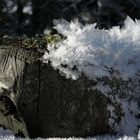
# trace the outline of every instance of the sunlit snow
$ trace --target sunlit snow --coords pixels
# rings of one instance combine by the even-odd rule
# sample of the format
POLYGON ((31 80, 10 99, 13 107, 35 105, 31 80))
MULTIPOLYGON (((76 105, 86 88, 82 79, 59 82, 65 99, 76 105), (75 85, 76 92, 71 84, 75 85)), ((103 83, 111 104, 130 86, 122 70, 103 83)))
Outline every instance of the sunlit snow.
POLYGON ((66 75, 67 78, 71 78, 76 79, 83 73, 90 79, 94 79, 110 75, 110 70, 112 70, 117 76, 121 76, 125 80, 129 78, 134 76, 137 71, 140 70, 140 21, 136 20, 135 22, 128 17, 125 21, 125 25, 121 30, 119 26, 108 30, 101 30, 95 28, 96 24, 87 25, 83 26, 77 21, 72 22, 70 23, 64 20, 59 21, 55 21, 56 26, 55 27, 59 33, 68 38, 67 39, 57 43, 58 44, 53 44, 48 47, 49 53, 47 51, 44 56, 44 61, 48 62, 48 60, 51 61, 52 65, 55 69, 59 69, 62 73, 66 75), (68 67, 62 67, 66 65, 68 67))

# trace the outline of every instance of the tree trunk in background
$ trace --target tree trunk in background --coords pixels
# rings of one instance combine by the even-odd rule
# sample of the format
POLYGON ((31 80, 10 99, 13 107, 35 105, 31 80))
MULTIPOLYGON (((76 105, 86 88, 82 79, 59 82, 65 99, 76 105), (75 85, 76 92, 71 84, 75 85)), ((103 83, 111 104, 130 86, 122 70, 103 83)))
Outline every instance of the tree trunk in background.
POLYGON ((42 31, 44 28, 44 24, 47 24, 45 25, 49 24, 49 20, 47 18, 48 13, 45 13, 45 10, 48 9, 47 4, 49 0, 43 1, 45 0, 32 0, 32 8, 33 12, 32 19, 31 21, 33 34, 40 33, 42 33, 42 31))
POLYGON ((23 8, 23 4, 22 0, 17 0, 17 19, 18 23, 17 32, 20 34, 22 32, 22 28, 21 30, 23 22, 24 21, 23 8))

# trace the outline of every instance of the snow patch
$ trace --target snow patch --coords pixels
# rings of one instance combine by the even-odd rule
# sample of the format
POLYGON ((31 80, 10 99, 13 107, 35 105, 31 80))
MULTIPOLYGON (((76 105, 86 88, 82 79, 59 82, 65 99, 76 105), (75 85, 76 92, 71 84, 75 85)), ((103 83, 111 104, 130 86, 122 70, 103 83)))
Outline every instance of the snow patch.
POLYGON ((4 128, 0 127, 0 140, 1 138, 1 137, 13 135, 15 134, 11 131, 7 129, 2 129, 4 128))
POLYGON ((118 26, 108 30, 101 30, 95 28, 96 24, 86 25, 84 26, 77 21, 72 22, 70 23, 64 20, 59 21, 55 21, 55 29, 61 34, 68 38, 55 44, 51 44, 48 48, 48 52, 45 53, 43 58, 46 62, 50 61, 52 65, 55 69, 59 69, 62 73, 66 75, 67 78, 71 78, 76 79, 83 73, 90 79, 94 80, 101 77, 105 76, 109 76, 111 73, 115 75, 123 77, 124 81, 133 76, 137 73, 136 72, 140 70, 140 23, 139 19, 134 22, 131 18, 127 17, 125 21, 125 25, 121 30, 118 26))
MULTIPOLYGON (((140 136, 140 130, 139 133, 138 137, 136 137, 122 136, 123 137, 115 136, 105 135, 93 137, 83 138, 77 138, 73 137, 67 138, 36 138, 32 139, 32 140, 140 140, 139 134, 140 136)), ((12 131, 1 128, 0 129, 0 140, 31 140, 31 139, 27 138, 25 138, 15 137, 13 132, 12 131)))

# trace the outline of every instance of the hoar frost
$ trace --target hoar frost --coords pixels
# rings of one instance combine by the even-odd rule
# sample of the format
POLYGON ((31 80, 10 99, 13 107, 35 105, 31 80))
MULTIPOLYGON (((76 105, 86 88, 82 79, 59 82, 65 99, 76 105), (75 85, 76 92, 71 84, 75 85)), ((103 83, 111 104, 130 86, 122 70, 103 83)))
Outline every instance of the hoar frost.
POLYGON ((140 68, 140 21, 134 21, 128 17, 125 22, 125 26, 121 29, 117 26, 112 28, 108 30, 101 30, 95 28, 96 24, 87 25, 83 26, 77 21, 70 23, 64 20, 55 22, 56 26, 54 28, 61 34, 66 37, 66 39, 55 44, 51 44, 48 48, 49 54, 47 51, 43 57, 46 62, 49 60, 55 69, 59 69, 61 73, 65 74, 67 78, 71 78, 76 79, 83 73, 90 79, 95 80, 104 76, 109 76, 110 73, 115 75, 119 77, 121 76, 124 80, 126 80, 131 77, 133 77, 140 68))

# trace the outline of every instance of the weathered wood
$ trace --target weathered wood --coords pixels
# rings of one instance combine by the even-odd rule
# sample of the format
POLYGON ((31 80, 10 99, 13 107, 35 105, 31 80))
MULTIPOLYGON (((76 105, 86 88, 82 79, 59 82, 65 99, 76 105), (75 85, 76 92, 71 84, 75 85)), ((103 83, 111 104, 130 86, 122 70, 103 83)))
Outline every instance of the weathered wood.
POLYGON ((92 136, 109 132, 109 127, 108 123, 106 106, 107 104, 107 99, 102 94, 98 93, 94 93, 87 89, 91 86, 90 81, 84 77, 76 81, 66 79, 60 75, 58 71, 53 70, 53 68, 49 66, 42 64, 37 63, 33 65, 27 65, 25 68, 24 78, 21 88, 22 88, 21 93, 18 104, 18 109, 25 121, 28 129, 28 131, 31 137, 66 137, 75 136, 79 137, 80 136, 84 137, 88 136, 92 136))
POLYGON ((24 74, 21 81, 20 86, 20 96, 17 104, 18 108, 19 111, 22 116, 25 120, 29 134, 32 136, 36 134, 37 132, 36 124, 37 116, 37 110, 39 94, 39 76, 40 75, 39 71, 39 67, 38 63, 36 64, 30 64, 32 65, 26 64, 26 67, 24 69, 24 74))
MULTIPOLYGON (((73 137, 71 136, 81 137, 94 136, 100 134, 105 134, 111 132, 116 123, 119 123, 123 114, 120 104, 115 101, 114 102, 110 99, 115 97, 120 89, 126 84, 119 79, 114 79, 110 80, 107 76, 97 80, 108 85, 112 88, 112 92, 108 94, 112 98, 109 98, 99 91, 101 90, 93 89, 97 83, 95 81, 91 81, 84 76, 81 76, 78 80, 66 79, 64 76, 60 75, 59 71, 55 70, 48 64, 43 64, 39 59, 39 55, 43 52, 40 50, 38 50, 38 44, 35 40, 23 38, 16 41, 10 40, 6 44, 3 39, 0 50, 0 65, 3 67, 0 67, 0 77, 1 75, 0 84, 1 84, 0 89, 0 125, 10 129, 17 133, 26 137, 29 135, 31 137, 73 137), (109 120, 110 116, 113 117, 108 109, 108 104, 112 105, 114 109, 115 118, 113 118, 113 122, 112 127, 110 127, 109 120), (4 102, 3 95, 7 98, 4 102), (28 63, 33 62, 33 65, 28 63), (36 55, 30 55, 30 53, 34 54, 36 55), (27 61, 32 59, 34 61, 27 61), (32 56, 38 56, 33 58, 32 56)), ((57 39, 56 36, 52 36, 47 38, 47 42, 57 39)), ((127 86, 125 91, 128 90, 127 86)))

